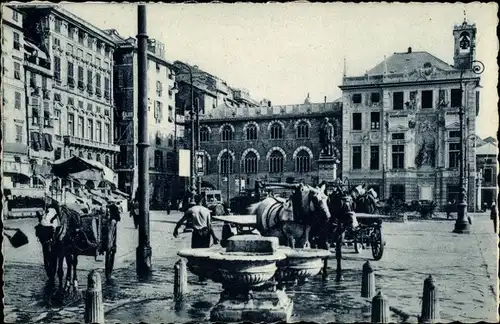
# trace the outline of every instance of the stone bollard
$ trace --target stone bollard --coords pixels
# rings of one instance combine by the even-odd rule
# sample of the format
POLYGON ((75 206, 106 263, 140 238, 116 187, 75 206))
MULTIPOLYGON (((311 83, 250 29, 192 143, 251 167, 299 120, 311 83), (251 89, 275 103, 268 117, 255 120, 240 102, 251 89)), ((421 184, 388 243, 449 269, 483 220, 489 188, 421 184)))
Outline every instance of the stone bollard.
POLYGON ((368 298, 373 298, 375 294, 375 274, 373 270, 369 261, 368 261, 363 265, 362 272, 361 294, 361 297, 368 298))
POLYGON ((97 270, 92 270, 88 276, 88 281, 86 294, 85 305, 85 323, 95 323, 104 324, 104 309, 102 293, 101 276, 97 270))
POLYGON ((439 313, 438 290, 431 274, 427 279, 424 280, 423 295, 422 306, 422 310, 420 320, 421 323, 435 323, 439 322, 439 313))
POLYGON ((389 323, 390 321, 390 317, 388 300, 386 296, 382 294, 383 293, 379 291, 377 295, 373 297, 372 302, 371 323, 389 323))
POLYGON ((186 263, 183 259, 179 259, 181 260, 177 261, 174 267, 174 298, 177 302, 178 301, 182 300, 185 293, 187 293, 188 288, 187 287, 187 268, 186 263))

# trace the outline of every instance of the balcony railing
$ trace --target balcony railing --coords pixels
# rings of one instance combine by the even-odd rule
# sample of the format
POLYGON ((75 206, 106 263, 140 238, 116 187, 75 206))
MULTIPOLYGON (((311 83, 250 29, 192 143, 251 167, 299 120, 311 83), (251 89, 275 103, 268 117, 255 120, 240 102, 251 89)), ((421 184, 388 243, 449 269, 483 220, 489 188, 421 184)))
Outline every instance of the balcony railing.
POLYGON ((67 140, 69 144, 92 147, 98 149, 107 150, 111 151, 118 152, 120 151, 119 146, 114 144, 102 142, 79 138, 77 137, 67 135, 66 137, 65 135, 65 142, 67 138, 67 140))

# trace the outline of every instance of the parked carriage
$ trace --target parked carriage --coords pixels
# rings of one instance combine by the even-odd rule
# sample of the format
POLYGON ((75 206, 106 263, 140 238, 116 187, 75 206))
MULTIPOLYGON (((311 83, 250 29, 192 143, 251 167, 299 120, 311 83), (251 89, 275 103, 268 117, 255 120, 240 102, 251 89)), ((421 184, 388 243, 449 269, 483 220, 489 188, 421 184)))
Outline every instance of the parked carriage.
POLYGON ((350 230, 346 231, 344 242, 351 243, 353 244, 355 252, 360 254, 360 249, 370 245, 374 260, 379 260, 382 258, 386 241, 382 231, 383 215, 356 214, 360 226, 354 230, 350 230))
POLYGON ((52 166, 52 173, 56 179, 60 179, 60 186, 56 193, 52 192, 52 198, 58 202, 62 209, 71 214, 71 216, 80 220, 81 231, 77 232, 86 238, 91 237, 96 244, 89 245, 81 244, 82 241, 77 237, 73 238, 73 247, 77 252, 78 255, 97 257, 99 255, 105 255, 105 271, 106 277, 110 277, 114 267, 115 257, 117 246, 117 221, 119 221, 119 214, 120 210, 119 201, 124 199, 124 194, 115 190, 115 195, 112 189, 114 172, 100 163, 82 158, 74 156, 73 157, 59 161, 54 162, 52 166), (97 189, 82 187, 75 189, 72 176, 77 173, 82 173, 84 172, 92 174, 94 178, 105 186, 97 189), (82 211, 77 205, 86 199, 90 208, 82 211), (84 198, 75 197, 73 193, 75 190, 84 191, 81 195, 86 197, 84 198), (96 227, 97 236, 92 230, 92 226, 96 227), (114 218, 112 210, 118 215, 114 218))
MULTIPOLYGON (((353 242, 356 253, 359 253, 360 247, 369 245, 371 247, 374 260, 381 260, 386 242, 382 230, 383 218, 387 216, 362 213, 356 213, 356 217, 360 226, 353 230, 348 230, 344 236, 344 242, 353 242)), ((246 198, 241 198, 240 201, 233 201, 240 204, 239 210, 244 212, 236 215, 215 217, 213 218, 224 222, 227 226, 223 236, 223 241, 229 235, 239 235, 252 233, 256 233, 257 223, 255 215, 247 215, 246 208, 250 204, 260 200, 256 200, 262 196, 261 192, 274 187, 264 185, 259 193, 257 186, 254 194, 246 198)), ((376 199, 377 197, 376 193, 365 190, 365 186, 357 186, 351 190, 356 199, 362 196, 369 197, 370 202, 372 197, 376 199)), ((345 189, 346 184, 341 182, 331 183, 327 190, 330 194, 336 190, 345 189)), ((333 235, 329 242, 333 245, 336 239, 333 235)))

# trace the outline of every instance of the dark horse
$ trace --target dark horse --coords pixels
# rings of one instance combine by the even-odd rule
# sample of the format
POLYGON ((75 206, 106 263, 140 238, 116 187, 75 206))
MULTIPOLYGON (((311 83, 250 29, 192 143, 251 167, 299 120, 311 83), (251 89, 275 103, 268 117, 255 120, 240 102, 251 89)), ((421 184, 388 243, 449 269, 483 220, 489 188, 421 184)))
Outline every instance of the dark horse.
MULTIPOLYGON (((78 292, 77 268, 79 255, 89 255, 94 251, 96 257, 100 242, 100 238, 96 237, 101 231, 89 229, 89 227, 98 227, 97 217, 85 217, 85 222, 79 212, 64 205, 60 205, 54 199, 47 209, 45 216, 40 218, 40 222, 36 228, 37 235, 42 245, 42 249, 44 254, 44 263, 51 287, 55 286, 55 276, 57 272, 59 283, 59 288, 68 290, 72 287, 73 292, 78 292), (66 282, 63 287, 63 280, 64 274, 63 263, 65 259, 67 267, 66 282)), ((120 220, 119 208, 113 204, 109 204, 108 209, 111 219, 116 221, 120 220)))
MULTIPOLYGON (((354 202, 362 192, 359 190, 359 186, 354 188, 350 191, 346 191, 345 186, 334 187, 332 192, 329 196, 329 207, 332 217, 326 226, 318 226, 313 228, 311 232, 314 247, 330 250, 330 242, 334 242, 335 246, 337 266, 336 273, 336 281, 340 281, 343 279, 341 262, 342 258, 342 252, 341 248, 345 231, 349 228, 355 228, 359 226, 354 211, 356 207, 354 202)), ((323 277, 325 280, 327 276, 327 268, 328 260, 324 260, 323 277)))

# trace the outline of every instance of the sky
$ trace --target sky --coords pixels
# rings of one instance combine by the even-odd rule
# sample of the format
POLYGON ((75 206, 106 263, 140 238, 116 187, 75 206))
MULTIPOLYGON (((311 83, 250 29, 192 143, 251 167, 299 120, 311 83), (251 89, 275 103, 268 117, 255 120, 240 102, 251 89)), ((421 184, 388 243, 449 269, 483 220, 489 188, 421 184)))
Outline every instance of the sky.
MULTIPOLYGON (((219 77, 233 87, 248 89, 252 97, 257 100, 265 98, 278 105, 303 103, 308 93, 312 102, 333 101, 341 96, 341 91, 338 87, 341 83, 346 59, 347 76, 359 76, 395 52, 406 52, 408 47, 412 47, 413 51, 426 51, 453 65, 453 26, 462 23, 465 10, 468 21, 477 24, 476 59, 484 63, 486 68, 482 76, 481 109, 478 122, 477 135, 481 137, 495 136, 498 128, 497 93, 498 68, 496 58, 499 47, 496 34, 498 6, 494 3, 483 4, 477 3, 467 4, 393 4, 370 3, 362 4, 345 3, 311 4, 301 3, 273 4, 147 4, 147 31, 149 36, 165 43, 166 59, 170 61, 181 60, 190 64, 196 64, 203 70, 219 77)), ((116 29, 122 37, 135 36, 137 32, 137 6, 133 4, 87 4, 61 4, 64 8, 102 29, 116 29)))

